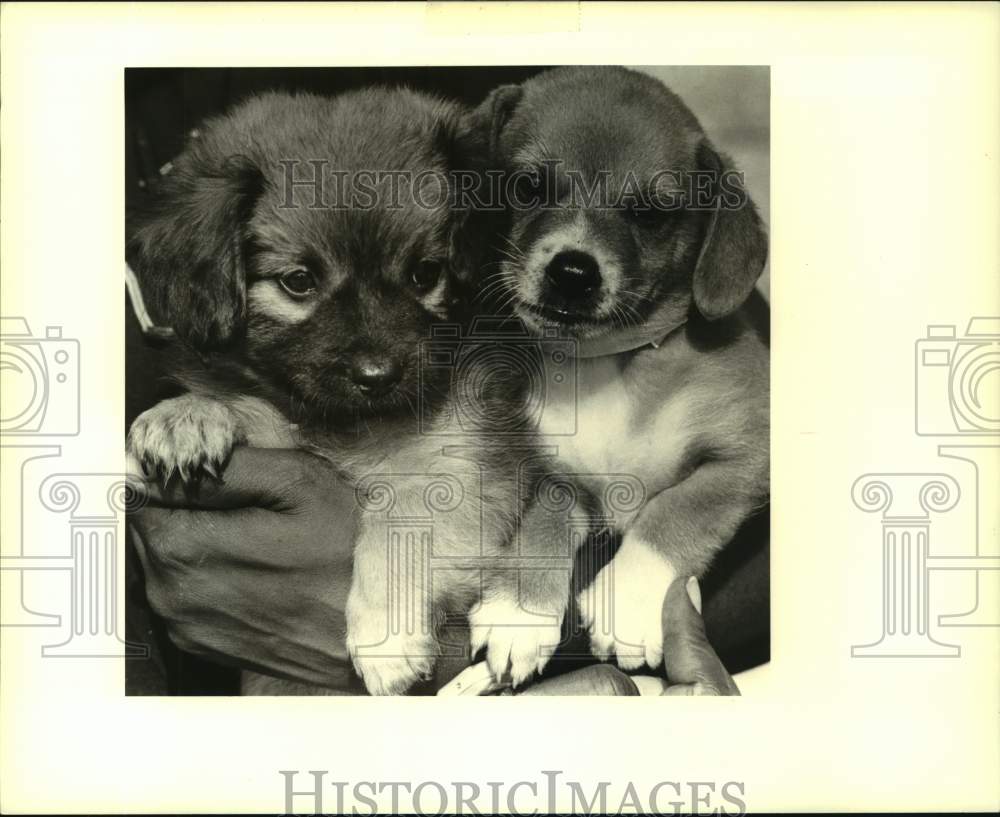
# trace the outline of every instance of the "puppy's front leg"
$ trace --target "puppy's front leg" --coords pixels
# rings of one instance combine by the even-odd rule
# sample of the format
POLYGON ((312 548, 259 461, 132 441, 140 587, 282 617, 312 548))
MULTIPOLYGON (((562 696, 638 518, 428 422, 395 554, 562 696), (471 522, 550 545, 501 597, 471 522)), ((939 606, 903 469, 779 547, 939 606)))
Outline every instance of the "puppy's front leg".
POLYGON ((652 497, 626 532, 621 547, 610 562, 599 571, 593 583, 579 594, 578 601, 584 624, 590 629, 592 653, 605 660, 616 654, 620 666, 631 670, 646 663, 655 668, 663 659, 662 605, 667 589, 675 578, 702 574, 717 551, 732 539, 738 528, 766 492, 766 472, 754 480, 745 463, 732 461, 704 465, 678 484, 652 497))
POLYGON ((202 469, 215 477, 235 445, 245 441, 245 434, 235 413, 224 403, 196 393, 188 393, 175 398, 164 400, 141 414, 134 422, 127 437, 127 449, 147 470, 153 472, 165 482, 176 472, 184 482, 196 477, 202 469))
POLYGON ((579 519, 567 520, 564 515, 551 513, 538 503, 525 513, 516 543, 508 544, 497 558, 494 567, 485 578, 482 600, 469 614, 472 653, 486 646, 486 661, 498 681, 509 671, 512 684, 516 687, 544 668, 562 640, 562 623, 569 600, 574 551, 571 535, 575 521, 577 531, 588 523, 581 512, 579 519))
POLYGON ((347 627, 347 646, 355 667, 372 695, 403 694, 415 681, 429 679, 439 651, 434 631, 435 625, 430 586, 429 543, 418 538, 395 534, 385 521, 372 515, 362 518, 355 548, 353 578, 346 609, 347 627))

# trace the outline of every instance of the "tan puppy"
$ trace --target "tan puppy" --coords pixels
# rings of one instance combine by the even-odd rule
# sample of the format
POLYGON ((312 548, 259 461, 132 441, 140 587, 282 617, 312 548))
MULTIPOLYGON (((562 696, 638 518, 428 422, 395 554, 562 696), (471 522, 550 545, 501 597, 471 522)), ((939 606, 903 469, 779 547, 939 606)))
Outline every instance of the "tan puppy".
POLYGON ((602 513, 623 535, 622 548, 578 599, 596 656, 616 655, 621 666, 657 665, 662 657, 661 606, 667 587, 675 576, 699 575, 768 493, 768 348, 739 313, 763 269, 768 246, 761 222, 741 183, 682 101, 653 78, 619 68, 567 68, 551 70, 522 84, 497 88, 478 110, 479 125, 489 137, 494 165, 522 181, 511 189, 510 221, 499 280, 500 294, 533 332, 557 328, 579 342, 576 383, 547 393, 540 431, 555 446, 564 469, 602 499, 602 513), (623 473, 639 479, 645 496, 623 510, 609 502, 608 483, 623 473), (575 424, 576 434, 560 433, 575 424))

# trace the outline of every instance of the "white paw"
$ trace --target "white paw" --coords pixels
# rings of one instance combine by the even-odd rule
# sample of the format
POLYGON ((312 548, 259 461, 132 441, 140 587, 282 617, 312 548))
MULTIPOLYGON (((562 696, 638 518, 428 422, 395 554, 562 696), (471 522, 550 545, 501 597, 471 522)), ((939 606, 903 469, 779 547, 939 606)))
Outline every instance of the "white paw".
POLYGON ((484 645, 487 649, 486 661, 495 678, 500 680, 508 674, 514 688, 545 667, 561 640, 562 611, 543 614, 527 611, 510 599, 498 598, 484 601, 469 615, 471 648, 475 655, 484 645))
POLYGON ((415 682, 430 680, 437 657, 438 647, 434 638, 403 634, 391 635, 378 645, 364 643, 349 634, 347 644, 355 670, 362 679, 369 693, 373 695, 399 695, 405 693, 415 682))
POLYGON ((203 471, 214 477, 230 454, 233 447, 243 440, 234 416, 224 404, 214 400, 194 395, 184 395, 161 402, 138 417, 130 428, 127 444, 128 452, 141 463, 145 471, 167 482, 175 472, 186 482, 203 471))
POLYGON ((401 631, 391 632, 389 620, 389 612, 386 606, 370 603, 358 588, 356 578, 348 597, 346 610, 347 622, 347 647, 355 669, 372 695, 397 695, 403 693, 416 682, 431 679, 439 648, 433 634, 422 627, 418 615, 406 622, 407 626, 401 631))
POLYGON ((615 557, 599 572, 593 583, 578 595, 578 604, 584 624, 590 631, 591 651, 604 661, 615 655, 622 669, 636 669, 645 663, 656 668, 663 659, 662 607, 666 592, 676 575, 671 563, 640 540, 627 536, 615 557))

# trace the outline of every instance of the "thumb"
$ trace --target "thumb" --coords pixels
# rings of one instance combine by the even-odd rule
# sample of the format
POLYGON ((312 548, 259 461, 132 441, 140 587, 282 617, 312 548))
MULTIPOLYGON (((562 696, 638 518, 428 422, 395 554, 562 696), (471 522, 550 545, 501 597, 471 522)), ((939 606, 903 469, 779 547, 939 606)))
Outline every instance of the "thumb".
POLYGON ((685 579, 676 579, 668 589, 662 610, 662 617, 664 636, 664 666, 669 683, 693 688, 696 693, 713 695, 740 695, 739 691, 728 672, 707 640, 700 611, 701 603, 700 589, 696 577, 685 579))

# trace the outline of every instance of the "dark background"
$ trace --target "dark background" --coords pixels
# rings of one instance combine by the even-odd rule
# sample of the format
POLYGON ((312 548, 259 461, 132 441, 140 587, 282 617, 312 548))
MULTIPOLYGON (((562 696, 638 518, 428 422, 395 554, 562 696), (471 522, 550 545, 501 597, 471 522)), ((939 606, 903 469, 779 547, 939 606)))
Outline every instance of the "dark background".
POLYGON ((492 88, 505 83, 519 83, 545 69, 538 67, 450 67, 442 67, 287 69, 264 68, 220 69, 191 68, 186 69, 129 68, 125 70, 126 152, 126 203, 134 203, 133 196, 149 189, 159 175, 159 169, 181 151, 187 134, 207 117, 220 113, 251 94, 272 90, 304 91, 327 95, 374 84, 403 85, 451 98, 469 105, 478 105, 492 88))
MULTIPOLYGON (((525 66, 450 67, 276 69, 272 68, 175 69, 135 68, 125 69, 125 157, 126 209, 133 209, 155 188, 162 167, 182 151, 188 134, 206 118, 221 113, 251 94, 272 90, 305 91, 326 95, 375 84, 404 85, 476 106, 497 85, 522 82, 545 68, 525 66)), ((769 661, 769 508, 749 520, 731 546, 718 558, 702 583, 706 628, 710 640, 731 673, 769 661), (734 618, 729 607, 755 613, 734 618), (714 602, 723 589, 725 603, 714 602)), ((126 695, 238 695, 238 674, 176 650, 146 602, 140 565, 129 547, 126 576, 128 640, 151 646, 151 658, 126 661, 126 695)), ((165 347, 144 337, 132 312, 126 304, 126 429, 136 416, 164 396, 165 347)), ((749 306, 761 332, 767 335, 769 319, 767 303, 756 293, 749 306)), ((580 661, 555 657, 546 675, 569 669, 580 661)))

